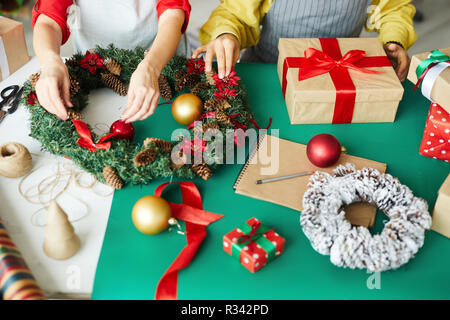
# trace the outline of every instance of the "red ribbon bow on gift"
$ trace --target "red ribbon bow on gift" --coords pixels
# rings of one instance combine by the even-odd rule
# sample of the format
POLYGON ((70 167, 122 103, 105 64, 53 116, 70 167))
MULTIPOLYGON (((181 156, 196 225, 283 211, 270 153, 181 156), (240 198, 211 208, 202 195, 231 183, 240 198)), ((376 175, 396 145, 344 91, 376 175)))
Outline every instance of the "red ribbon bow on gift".
POLYGON ((382 73, 382 71, 371 70, 356 66, 354 63, 362 60, 365 56, 365 51, 359 50, 353 50, 349 51, 340 59, 334 59, 325 53, 313 48, 309 48, 305 50, 305 60, 303 60, 303 64, 299 73, 299 81, 303 80, 323 74, 331 72, 334 68, 341 67, 351 69, 365 73, 382 73))
POLYGON ((112 133, 108 134, 103 137, 96 143, 93 142, 92 136, 87 124, 82 121, 76 120, 72 120, 76 130, 80 137, 77 141, 77 144, 81 147, 89 150, 93 152, 97 152, 97 149, 101 149, 106 150, 110 148, 111 142, 106 142, 106 140, 118 134, 119 133, 112 133))
POLYGON ((180 186, 182 195, 182 204, 177 204, 169 202, 171 208, 172 216, 177 219, 185 221, 187 244, 182 250, 178 256, 161 278, 157 286, 155 296, 155 300, 173 300, 177 299, 177 287, 178 271, 188 266, 194 257, 199 247, 206 236, 206 226, 222 218, 224 215, 217 214, 202 210, 202 199, 199 191, 193 182, 177 182, 175 183, 165 183, 156 188, 155 192, 155 196, 160 197, 164 189, 171 184, 177 184, 180 186))
POLYGON ((282 91, 284 96, 286 95, 287 81, 287 72, 289 68, 299 68, 298 80, 300 81, 323 74, 329 73, 334 85, 336 89, 336 98, 334 114, 332 123, 349 123, 352 121, 356 95, 356 89, 348 70, 350 69, 365 73, 380 73, 384 71, 379 71, 364 69, 368 67, 387 67, 392 65, 386 56, 381 56, 365 57, 365 51, 359 50, 352 50, 348 52, 343 56, 340 50, 338 42, 336 38, 319 38, 323 52, 312 48, 305 49, 305 57, 286 57, 283 64, 282 91))

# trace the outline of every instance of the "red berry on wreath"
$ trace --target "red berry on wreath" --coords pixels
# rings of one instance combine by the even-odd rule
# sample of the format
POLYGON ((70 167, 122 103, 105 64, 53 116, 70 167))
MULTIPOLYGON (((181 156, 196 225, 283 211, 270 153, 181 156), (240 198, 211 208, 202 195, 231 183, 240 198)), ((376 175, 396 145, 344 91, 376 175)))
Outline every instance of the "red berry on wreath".
POLYGON ((135 132, 133 125, 130 123, 125 123, 127 122, 121 120, 117 120, 111 125, 110 130, 111 133, 116 133, 115 137, 119 139, 123 139, 131 141, 133 139, 135 132))
POLYGON ((339 142, 333 135, 324 133, 315 136, 308 142, 307 147, 307 156, 311 163, 318 167, 324 168, 329 167, 336 163, 339 159, 341 154, 341 146, 339 142))

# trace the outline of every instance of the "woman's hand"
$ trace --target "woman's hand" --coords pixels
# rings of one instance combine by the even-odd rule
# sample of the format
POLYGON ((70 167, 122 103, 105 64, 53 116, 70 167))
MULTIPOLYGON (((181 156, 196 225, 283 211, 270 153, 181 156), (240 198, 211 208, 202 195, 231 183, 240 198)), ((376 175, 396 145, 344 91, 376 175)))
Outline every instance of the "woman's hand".
POLYGON ((240 44, 237 38, 232 34, 226 33, 219 36, 214 40, 207 44, 200 47, 195 50, 192 57, 197 58, 201 53, 206 52, 205 61, 205 71, 210 72, 212 69, 212 63, 214 56, 216 56, 218 68, 219 79, 229 75, 239 58, 240 54, 240 44))
POLYGON ((43 107, 49 112, 64 120, 68 118, 67 112, 65 106, 72 107, 72 103, 70 99, 70 82, 67 68, 59 56, 60 55, 55 56, 47 59, 41 64, 41 73, 39 79, 36 84, 36 91, 39 103, 43 107))
POLYGON ((144 120, 154 113, 155 110, 160 98, 159 86, 158 82, 159 76, 159 72, 150 63, 148 59, 144 59, 138 66, 131 77, 128 92, 128 100, 127 105, 123 113, 122 118, 125 122, 131 122, 139 120, 144 120))
POLYGON ((406 50, 401 46, 395 43, 387 43, 384 47, 386 53, 393 66, 400 81, 404 81, 407 75, 409 69, 410 63, 410 59, 406 50))

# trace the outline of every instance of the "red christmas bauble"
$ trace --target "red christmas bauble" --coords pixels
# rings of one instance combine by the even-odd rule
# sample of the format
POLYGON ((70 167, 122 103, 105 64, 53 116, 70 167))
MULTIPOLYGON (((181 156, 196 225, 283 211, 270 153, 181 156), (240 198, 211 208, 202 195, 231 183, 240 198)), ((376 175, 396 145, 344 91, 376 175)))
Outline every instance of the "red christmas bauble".
POLYGON ((318 167, 324 168, 331 166, 337 162, 341 154, 341 146, 338 140, 332 135, 323 133, 315 136, 308 142, 307 147, 307 156, 311 163, 318 167))
POLYGON ((111 125, 110 130, 111 133, 117 133, 114 137, 118 139, 123 139, 131 141, 133 139, 135 132, 133 125, 130 123, 125 123, 127 122, 121 120, 117 120, 111 125))

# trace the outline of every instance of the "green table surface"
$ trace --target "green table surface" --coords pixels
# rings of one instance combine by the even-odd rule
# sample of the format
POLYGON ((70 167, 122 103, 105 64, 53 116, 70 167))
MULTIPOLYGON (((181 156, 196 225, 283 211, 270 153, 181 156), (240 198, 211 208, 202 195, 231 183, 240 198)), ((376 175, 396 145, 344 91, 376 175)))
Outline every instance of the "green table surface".
MULTIPOLYGON (((202 195, 204 210, 224 214, 225 217, 207 228, 208 235, 190 266, 179 273, 178 299, 450 299, 450 239, 430 230, 426 234, 425 244, 414 259, 399 269, 380 273, 380 289, 369 289, 366 282, 371 275, 364 270, 342 269, 331 264, 328 257, 314 251, 299 225, 299 212, 270 203, 235 194, 232 186, 242 166, 241 164, 223 165, 209 181, 194 180, 202 195), (253 216, 272 227, 287 240, 284 253, 253 275, 224 251, 222 245, 222 236, 253 216)), ((411 83, 404 82, 405 92, 394 123, 326 125, 294 125, 290 124, 275 65, 239 64, 236 68, 247 89, 249 101, 257 119, 264 127, 270 115, 273 119, 271 129, 279 129, 279 137, 305 144, 316 134, 325 132, 335 135, 347 149, 349 154, 387 163, 389 173, 397 177, 414 191, 415 195, 427 199, 431 211, 436 200, 438 189, 449 173, 450 164, 419 155, 419 148, 430 103, 418 93, 413 92, 411 83)), ((185 244, 185 237, 172 232, 151 236, 138 232, 131 220, 131 211, 135 202, 143 196, 153 194, 156 187, 169 179, 155 181, 147 185, 127 186, 122 190, 115 192, 106 232, 97 268, 92 299, 153 299, 156 286, 160 278, 185 244)), ((161 106, 153 116, 146 121, 136 123, 137 139, 153 136, 169 139, 172 130, 180 126, 173 120, 169 106, 161 106)), ((168 201, 181 202, 178 187, 172 187, 164 195, 168 201)), ((386 217, 379 211, 373 232, 380 232, 386 217)))

